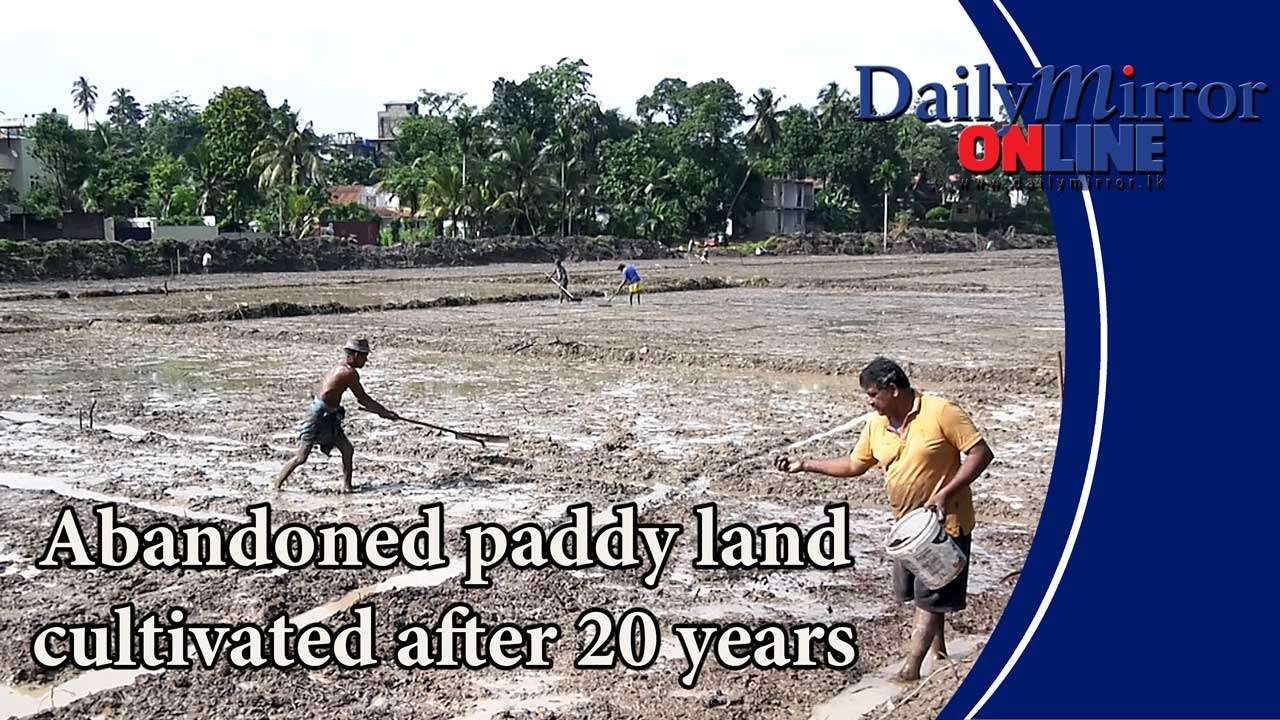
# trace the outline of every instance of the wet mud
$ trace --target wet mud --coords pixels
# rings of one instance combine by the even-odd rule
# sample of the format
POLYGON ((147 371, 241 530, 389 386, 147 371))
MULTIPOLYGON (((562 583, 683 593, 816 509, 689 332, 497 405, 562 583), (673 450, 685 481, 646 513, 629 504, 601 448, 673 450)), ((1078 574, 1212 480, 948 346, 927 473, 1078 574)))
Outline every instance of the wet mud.
MULTIPOLYGON (((664 292, 602 304, 615 279, 606 263, 570 268, 588 300, 562 306, 536 266, 457 268, 423 276, 403 271, 318 274, 315 287, 292 286, 298 275, 214 277, 182 297, 216 305, 288 303, 327 287, 355 299, 352 312, 148 323, 150 315, 210 312, 197 306, 124 308, 132 302, 164 302, 164 294, 110 295, 128 283, 17 287, 0 304, 0 314, 25 315, 28 330, 6 335, 11 367, 0 386, 0 716, 78 717, 803 718, 896 661, 909 632, 910 609, 893 601, 881 541, 891 522, 879 471, 850 481, 772 471, 770 459, 794 442, 809 457, 849 453, 859 429, 814 438, 867 412, 856 381, 857 370, 878 353, 903 361, 918 387, 950 398, 968 411, 995 450, 996 460, 974 487, 978 515, 968 609, 948 618, 948 633, 979 648, 998 620, 1025 558, 1045 494, 1058 428, 1057 352, 1064 341, 1054 253, 1011 251, 960 256, 786 259, 718 263, 724 285, 681 285, 712 275, 683 263, 645 261, 639 269, 664 292), (641 569, 565 571, 495 568, 489 589, 464 588, 456 577, 422 583, 399 570, 183 571, 37 569, 34 565, 64 505, 85 517, 101 502, 115 502, 130 523, 242 522, 248 504, 270 501, 277 522, 409 523, 423 504, 443 502, 449 555, 461 558, 460 529, 473 522, 562 524, 568 504, 586 502, 598 511, 635 501, 645 522, 681 523, 687 528, 657 589, 644 588, 641 569), (566 630, 548 670, 405 670, 388 661, 372 669, 173 670, 139 676, 116 688, 73 669, 43 670, 29 656, 30 637, 44 623, 100 621, 121 601, 148 612, 181 605, 202 621, 261 623, 280 613, 315 613, 334 629, 350 622, 357 594, 376 607, 378 656, 392 657, 397 626, 434 619, 452 603, 468 603, 485 622, 557 623, 566 630), (513 436, 509 446, 481 448, 352 410, 344 423, 356 449, 354 494, 341 495, 339 458, 315 453, 278 495, 270 483, 291 450, 316 377, 337 359, 336 347, 355 332, 369 336, 375 349, 361 377, 370 394, 404 415, 447 426, 513 436), (852 623, 858 631, 859 661, 850 670, 730 670, 709 664, 691 691, 676 684, 685 662, 668 628, 676 622, 852 623), (693 566, 694 506, 715 502, 726 522, 818 524, 831 501, 850 504, 852 569, 698 571, 693 566), (572 624, 591 607, 652 610, 667 642, 646 670, 573 668, 584 641, 572 624), (524 295, 519 301, 409 306, 433 282, 453 296, 459 283, 489 297, 524 295)), ((860 717, 931 718, 962 678, 970 661, 959 661, 918 688, 904 687, 860 717)))

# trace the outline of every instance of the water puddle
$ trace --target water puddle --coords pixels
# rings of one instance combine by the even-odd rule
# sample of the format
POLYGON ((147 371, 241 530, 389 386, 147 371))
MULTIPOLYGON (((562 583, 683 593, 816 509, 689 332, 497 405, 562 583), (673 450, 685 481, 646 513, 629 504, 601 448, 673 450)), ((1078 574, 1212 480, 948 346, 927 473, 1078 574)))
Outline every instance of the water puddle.
POLYGON ((237 523, 243 522, 245 517, 213 512, 193 510, 185 507, 144 501, 122 496, 110 495, 72 486, 61 478, 6 471, 0 473, 0 486, 14 490, 35 491, 47 491, 69 498, 131 506, 153 512, 181 517, 185 519, 222 520, 237 523))

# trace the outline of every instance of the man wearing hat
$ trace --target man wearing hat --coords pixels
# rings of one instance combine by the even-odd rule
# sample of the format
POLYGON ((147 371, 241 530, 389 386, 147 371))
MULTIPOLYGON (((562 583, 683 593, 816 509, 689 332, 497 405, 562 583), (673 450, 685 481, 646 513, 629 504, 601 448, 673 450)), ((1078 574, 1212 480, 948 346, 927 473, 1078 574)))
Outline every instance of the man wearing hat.
POLYGON ((323 377, 299 434, 301 445, 275 479, 275 489, 280 491, 284 482, 299 465, 305 463, 312 449, 317 444, 327 456, 335 446, 341 454, 343 469, 343 492, 351 492, 353 447, 340 426, 346 410, 341 406, 341 400, 347 389, 353 393, 360 405, 387 419, 395 420, 400 417, 369 396, 361 385, 358 370, 366 364, 370 349, 367 339, 353 336, 343 347, 344 359, 323 377))

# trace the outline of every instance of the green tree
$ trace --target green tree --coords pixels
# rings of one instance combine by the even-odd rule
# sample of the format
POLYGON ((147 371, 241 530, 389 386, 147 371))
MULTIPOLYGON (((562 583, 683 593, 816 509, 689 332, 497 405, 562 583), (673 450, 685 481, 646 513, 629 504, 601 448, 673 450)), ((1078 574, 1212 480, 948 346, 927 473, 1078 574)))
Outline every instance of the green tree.
POLYGON ((819 153, 821 148, 821 130, 816 113, 796 104, 784 114, 780 124, 781 140, 776 149, 776 158, 780 167, 780 173, 792 177, 806 177, 810 175, 814 159, 819 153))
POLYGON ((425 158, 427 162, 433 165, 447 164, 456 161, 458 153, 456 138, 452 122, 444 117, 409 117, 400 124, 395 149, 395 162, 403 164, 410 164, 425 158))
POLYGON ((460 169, 456 166, 438 167, 428 181, 425 194, 426 206, 422 209, 438 224, 448 218, 455 237, 459 235, 460 221, 467 219, 471 213, 469 194, 462 182, 460 169))
POLYGON ((663 123, 672 126, 680 124, 689 114, 689 87, 685 80, 677 78, 666 78, 657 84, 651 94, 643 96, 636 102, 636 114, 646 123, 663 123))
POLYGON ((422 89, 419 96, 418 103, 424 115, 438 118, 451 119, 461 108, 465 107, 465 93, 457 93, 449 92, 439 93, 422 89))
POLYGON ((240 225, 258 204, 257 175, 251 173, 250 166, 255 150, 269 135, 272 111, 263 92, 245 87, 225 88, 209 102, 201 115, 202 123, 207 129, 203 144, 206 154, 200 165, 202 170, 203 190, 206 206, 212 205, 229 225, 240 225))
POLYGON ((771 89, 761 88, 750 100, 753 106, 753 120, 746 137, 749 147, 764 155, 781 141, 781 129, 778 119, 780 112, 778 108, 778 102, 771 89))
POLYGON ((370 185, 373 181, 373 176, 377 168, 373 161, 363 156, 348 156, 344 157, 336 157, 327 164, 325 175, 333 185, 370 185))
POLYGON ((555 125, 555 105, 551 92, 530 78, 518 83, 501 77, 493 85, 493 98, 484 115, 493 123, 499 138, 509 138, 521 132, 527 133, 535 137, 547 137, 555 125))
POLYGON ((21 205, 24 212, 40 220, 52 220, 61 216, 63 209, 63 201, 56 190, 38 181, 33 181, 25 197, 22 198, 21 205))
POLYGON ((724 145, 732 142, 735 130, 745 118, 739 94, 727 80, 719 79, 713 81, 700 83, 690 87, 687 97, 689 114, 676 127, 687 145, 716 152, 724 145))
MULTIPOLYGON (((525 228, 533 235, 539 234, 538 224, 535 220, 536 208, 548 188, 548 181, 544 159, 531 132, 525 130, 505 139, 490 159, 495 165, 505 191, 510 192, 514 203, 526 223, 525 228)), ((513 223, 511 233, 516 233, 518 217, 513 223)))
POLYGON ((30 130, 30 138, 33 144, 33 154, 47 171, 48 187, 55 194, 60 209, 79 209, 82 205, 77 192, 93 170, 91 150, 85 134, 76 130, 62 117, 49 112, 40 116, 30 130))
POLYGON ((203 219, 199 215, 197 209, 198 197, 195 189, 187 185, 178 185, 172 189, 169 199, 167 212, 161 215, 161 223, 167 225, 203 225, 203 219))
POLYGON ((323 186, 322 163, 320 156, 321 140, 314 132, 310 123, 300 129, 297 115, 290 110, 286 103, 274 114, 273 123, 267 135, 255 148, 250 168, 258 173, 257 187, 259 191, 273 196, 279 208, 280 232, 285 231, 285 204, 296 200, 295 195, 288 191, 304 188, 323 186))
POLYGON ((451 120, 461 159, 462 184, 467 186, 467 169, 468 157, 475 151, 480 140, 480 133, 483 129, 481 119, 475 115, 473 108, 465 105, 451 120))
POLYGON ((89 83, 84 76, 80 76, 73 84, 72 97, 77 110, 85 116, 85 129, 89 130, 89 119, 96 107, 97 96, 97 87, 89 83))
POLYGON ((118 127, 139 127, 144 117, 142 107, 127 88, 119 88, 112 93, 112 102, 108 109, 108 116, 111 122, 118 127))
POLYGON ((95 171, 87 177, 80 189, 86 210, 118 216, 136 216, 147 201, 150 166, 141 147, 141 136, 136 125, 99 125, 91 140, 95 171))
MULTIPOLYGON (((147 203, 147 209, 150 216, 165 217, 174 214, 171 209, 174 191, 178 187, 187 185, 190 181, 191 172, 184 159, 164 153, 153 162, 149 171, 147 203)), ((196 192, 192 189, 193 204, 190 209, 193 214, 196 209, 196 192)))
POLYGON ((816 114, 820 129, 825 129, 836 123, 841 122, 851 117, 852 104, 849 99, 848 93, 840 88, 839 83, 831 82, 819 93, 816 114))
POLYGON ((183 157, 191 153, 201 141, 205 133, 205 129, 201 122, 200 111, 184 96, 177 95, 148 105, 145 112, 144 144, 148 152, 154 155, 168 154, 177 157, 183 157))
POLYGON ((377 185, 379 191, 390 193, 397 196, 400 204, 409 208, 410 212, 416 215, 421 207, 421 202, 430 178, 430 171, 428 165, 420 160, 410 164, 396 164, 386 171, 383 178, 377 185))

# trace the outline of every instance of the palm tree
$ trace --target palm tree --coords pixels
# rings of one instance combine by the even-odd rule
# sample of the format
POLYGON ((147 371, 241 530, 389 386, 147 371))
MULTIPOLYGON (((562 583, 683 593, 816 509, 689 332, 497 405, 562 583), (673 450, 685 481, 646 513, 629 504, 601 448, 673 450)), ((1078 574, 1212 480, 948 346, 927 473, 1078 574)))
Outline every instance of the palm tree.
POLYGON ((480 126, 480 122, 472 113, 468 105, 451 120, 458 141, 462 158, 461 177, 463 187, 467 186, 467 157, 474 148, 480 126))
POLYGON ((775 98, 771 89, 762 88, 749 100, 753 104, 755 114, 753 123, 747 132, 747 140, 749 145, 762 150, 767 150, 775 146, 781 140, 781 131, 778 119, 780 112, 778 108, 778 103, 782 98, 775 98))
POLYGON ((217 174, 207 145, 201 142, 187 155, 185 159, 191 171, 191 180, 198 193, 197 210, 199 214, 204 215, 217 204, 220 197, 217 174))
POLYGON ((659 197, 668 189, 673 178, 670 168, 666 162, 660 159, 652 157, 644 157, 637 162, 637 171, 640 181, 633 190, 633 201, 639 201, 643 198, 659 197))
POLYGON ((455 237, 459 237, 459 220, 468 217, 471 211, 468 194, 462 182, 461 172, 457 166, 438 167, 427 183, 425 195, 427 206, 424 210, 438 222, 448 218, 454 231, 455 237))
POLYGON ((514 196, 509 192, 499 192, 490 181, 486 180, 469 187, 468 202, 476 221, 475 236, 481 236, 490 230, 492 217, 498 213, 513 212, 514 204, 514 196))
MULTIPOLYGON (((579 142, 577 135, 572 127, 567 124, 559 124, 543 149, 544 154, 558 162, 559 170, 559 181, 557 186, 560 196, 562 219, 567 221, 568 213, 569 197, 572 191, 572 186, 570 174, 570 167, 576 162, 579 142)), ((566 224, 561 224, 560 229, 565 230, 566 224)), ((571 221, 566 225, 571 229, 571 221)), ((571 233, 569 229, 565 234, 571 233)))
POLYGON ((321 153, 322 142, 309 123, 303 128, 298 128, 296 116, 286 112, 278 116, 278 123, 255 149, 250 167, 259 171, 258 188, 265 192, 272 191, 276 192, 280 210, 280 230, 284 231, 284 190, 299 187, 318 187, 323 183, 321 153))
POLYGON ((882 188, 884 195, 884 220, 882 242, 886 253, 888 244, 887 235, 887 225, 889 205, 889 195, 893 186, 898 180, 898 169, 890 160, 883 160, 875 169, 872 174, 872 182, 882 188))
POLYGON ((849 108, 848 93, 841 88, 837 82, 830 82, 818 95, 817 117, 820 129, 826 129, 844 117, 846 112, 849 108))
POLYGON ((127 88, 122 87, 114 91, 112 95, 112 103, 108 110, 108 115, 112 123, 120 127, 139 124, 145 116, 140 105, 127 88))
MULTIPOLYGON (((499 150, 489 159, 496 164, 508 191, 512 193, 515 205, 523 215, 532 234, 537 235, 538 229, 534 222, 531 207, 545 192, 547 185, 543 155, 538 151, 536 142, 530 130, 522 130, 505 139, 499 150)), ((518 216, 513 219, 512 230, 513 235, 518 221, 518 216)))
POLYGON ((89 117, 96 107, 97 93, 97 87, 89 83, 84 76, 80 76, 78 80, 73 83, 73 89, 72 93, 73 101, 78 110, 85 116, 85 129, 89 130, 89 117))

